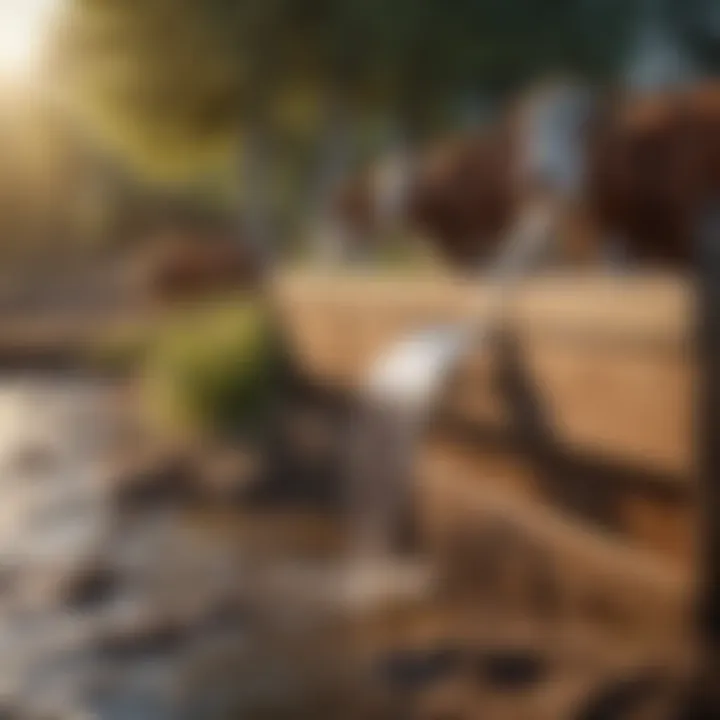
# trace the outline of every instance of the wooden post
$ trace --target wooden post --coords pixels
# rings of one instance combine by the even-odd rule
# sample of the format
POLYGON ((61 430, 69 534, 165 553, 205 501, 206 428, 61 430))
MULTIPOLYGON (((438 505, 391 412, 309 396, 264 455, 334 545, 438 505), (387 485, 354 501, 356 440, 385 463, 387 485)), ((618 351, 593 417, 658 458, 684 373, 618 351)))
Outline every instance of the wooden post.
POLYGON ((720 589, 720 202, 716 202, 704 216, 695 243, 697 308, 696 343, 697 360, 696 403, 697 410, 695 434, 699 509, 698 590, 696 616, 699 651, 699 666, 698 683, 689 704, 682 715, 683 719, 702 720, 720 717, 720 589))
POLYGON ((720 203, 716 203, 708 215, 701 232, 698 245, 698 359, 698 477, 700 485, 702 534, 701 541, 700 628, 707 650, 712 656, 713 666, 720 657, 720 203))

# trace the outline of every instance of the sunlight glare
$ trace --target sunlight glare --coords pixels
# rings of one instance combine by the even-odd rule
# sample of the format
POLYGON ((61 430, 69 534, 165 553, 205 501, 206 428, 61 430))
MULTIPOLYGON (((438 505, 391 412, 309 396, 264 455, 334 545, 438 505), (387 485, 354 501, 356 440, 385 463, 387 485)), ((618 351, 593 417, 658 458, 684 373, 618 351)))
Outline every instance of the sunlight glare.
POLYGON ((13 78, 22 77, 32 73, 39 59, 57 0, 0 0, 0 75, 13 78))

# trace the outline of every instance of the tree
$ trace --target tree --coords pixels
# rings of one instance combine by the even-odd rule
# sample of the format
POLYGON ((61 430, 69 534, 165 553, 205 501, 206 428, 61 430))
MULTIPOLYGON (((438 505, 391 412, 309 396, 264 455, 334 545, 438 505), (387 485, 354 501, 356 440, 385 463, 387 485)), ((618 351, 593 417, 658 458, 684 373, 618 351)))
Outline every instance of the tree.
POLYGON ((677 30, 688 51, 701 66, 709 73, 717 73, 720 69, 720 8, 715 0, 670 0, 666 2, 668 19, 677 30))
MULTIPOLYGON (((317 207, 325 206, 329 188, 352 162, 352 147, 370 124, 394 128, 411 143, 450 121, 458 105, 506 96, 530 78, 551 70, 573 70, 600 78, 615 72, 632 18, 624 0, 400 0, 73 0, 58 56, 74 108, 120 153, 148 167, 162 170, 166 178, 209 175, 234 176, 243 201, 247 231, 264 245, 268 215, 272 214, 270 187, 280 165, 291 161, 288 146, 298 150, 292 162, 310 164, 317 207)), ((298 186, 306 172, 294 172, 298 186)))

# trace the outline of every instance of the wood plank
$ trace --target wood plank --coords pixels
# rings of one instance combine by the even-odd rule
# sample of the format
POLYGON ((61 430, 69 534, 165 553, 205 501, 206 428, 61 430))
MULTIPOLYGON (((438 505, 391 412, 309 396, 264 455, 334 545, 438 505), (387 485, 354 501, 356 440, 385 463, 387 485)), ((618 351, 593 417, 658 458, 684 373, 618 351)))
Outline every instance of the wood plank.
MULTIPOLYGON (((651 274, 617 277, 559 274, 528 280, 507 308, 506 323, 519 334, 531 375, 547 403, 553 423, 566 442, 588 452, 602 452, 629 462, 645 464, 663 471, 689 476, 691 464, 691 391, 693 380, 689 343, 693 305, 690 281, 686 278, 651 274)), ((441 322, 454 322, 483 315, 490 299, 490 288, 485 284, 438 276, 411 278, 375 277, 358 274, 339 277, 291 275, 277 279, 276 295, 301 361, 317 378, 356 388, 377 356, 393 342, 419 328, 441 322)), ((479 359, 475 379, 465 381, 457 395, 466 415, 485 420, 490 416, 503 423, 503 412, 493 395, 485 357, 479 359)))

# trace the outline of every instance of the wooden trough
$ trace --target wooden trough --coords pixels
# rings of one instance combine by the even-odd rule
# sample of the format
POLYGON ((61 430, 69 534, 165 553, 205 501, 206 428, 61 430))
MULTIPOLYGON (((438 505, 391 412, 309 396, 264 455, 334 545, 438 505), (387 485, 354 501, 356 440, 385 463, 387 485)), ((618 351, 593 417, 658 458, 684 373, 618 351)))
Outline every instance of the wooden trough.
MULTIPOLYGON (((587 275, 551 275, 528 281, 507 308, 502 335, 462 366, 448 387, 418 463, 442 484, 449 476, 462 476, 466 484, 512 492, 550 506, 688 568, 693 554, 694 514, 692 411, 692 295, 686 278, 657 275, 610 277, 587 275)), ((482 315, 490 294, 477 282, 462 282, 437 276, 417 278, 351 276, 327 277, 293 275, 277 279, 276 298, 296 353, 307 372, 321 381, 344 388, 357 388, 379 353, 416 329, 482 315)))

